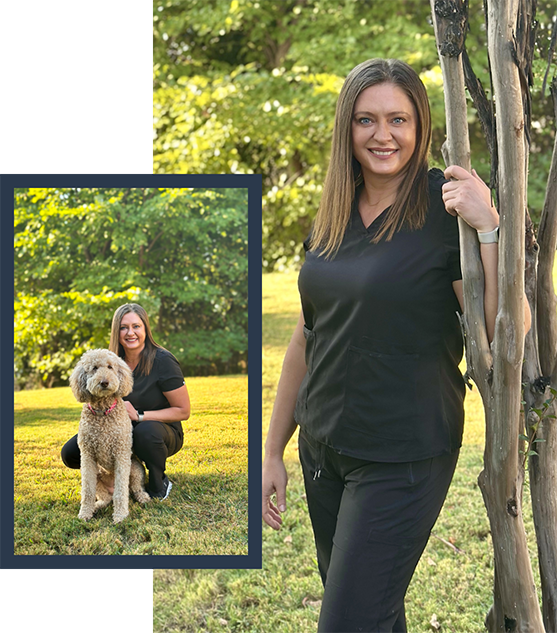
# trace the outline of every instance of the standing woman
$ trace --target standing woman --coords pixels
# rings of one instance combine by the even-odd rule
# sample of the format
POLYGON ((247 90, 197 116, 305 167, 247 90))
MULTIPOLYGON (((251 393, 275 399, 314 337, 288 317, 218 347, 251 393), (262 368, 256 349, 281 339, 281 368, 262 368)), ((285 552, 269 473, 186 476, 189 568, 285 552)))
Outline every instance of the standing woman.
MULTIPOLYGON (((181 423, 190 417, 190 404, 188 392, 179 363, 172 354, 154 341, 146 312, 139 304, 131 303, 119 307, 113 316, 109 349, 125 360, 133 373, 134 382, 133 391, 123 399, 133 426, 133 453, 146 464, 149 475, 148 490, 151 497, 166 499, 172 487, 172 483, 165 474, 166 459, 179 451, 183 443, 183 431, 181 423)), ((80 455, 76 435, 62 447, 62 459, 69 468, 80 468, 80 455)))
POLYGON ((455 468, 462 439, 464 384, 458 366, 462 356, 462 340, 457 312, 462 310, 462 287, 456 213, 479 232, 485 277, 485 313, 488 336, 492 339, 497 307, 497 211, 492 207, 489 189, 475 174, 454 166, 444 171, 427 169, 432 127, 426 88, 410 66, 397 60, 371 59, 351 70, 338 99, 329 166, 321 202, 310 237, 304 244, 307 256, 299 277, 302 312, 285 356, 268 434, 263 469, 263 518, 268 525, 279 530, 286 507, 287 476, 282 456, 286 445, 299 424, 299 448, 320 573, 325 587, 318 630, 324 632, 371 631, 406 631, 404 595, 442 506, 455 468))

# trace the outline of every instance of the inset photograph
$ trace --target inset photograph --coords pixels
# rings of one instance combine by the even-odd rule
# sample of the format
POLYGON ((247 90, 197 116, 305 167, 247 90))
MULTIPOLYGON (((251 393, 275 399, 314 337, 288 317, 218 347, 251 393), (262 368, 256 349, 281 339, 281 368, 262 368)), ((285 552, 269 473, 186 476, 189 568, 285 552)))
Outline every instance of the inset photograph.
POLYGON ((14 458, 13 553, 14 557, 133 556, 248 557, 248 520, 248 176, 236 186, 180 186, 174 178, 146 176, 144 186, 61 186, 14 188, 14 458))

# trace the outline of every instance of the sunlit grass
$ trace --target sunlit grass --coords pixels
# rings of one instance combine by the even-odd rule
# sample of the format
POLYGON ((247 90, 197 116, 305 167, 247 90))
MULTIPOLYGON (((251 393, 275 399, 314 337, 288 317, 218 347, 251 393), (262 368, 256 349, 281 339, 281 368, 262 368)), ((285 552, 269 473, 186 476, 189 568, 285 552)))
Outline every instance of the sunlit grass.
POLYGON ((15 394, 14 534, 16 555, 135 554, 175 555, 196 554, 247 554, 247 376, 187 378, 193 412, 191 418, 184 423, 184 445, 181 451, 167 460, 167 474, 173 482, 172 492, 166 501, 152 501, 144 507, 130 500, 130 515, 122 524, 112 525, 112 505, 96 514, 87 524, 77 518, 80 499, 80 472, 65 467, 60 457, 61 446, 77 432, 81 407, 75 400, 69 388, 19 392, 15 394))

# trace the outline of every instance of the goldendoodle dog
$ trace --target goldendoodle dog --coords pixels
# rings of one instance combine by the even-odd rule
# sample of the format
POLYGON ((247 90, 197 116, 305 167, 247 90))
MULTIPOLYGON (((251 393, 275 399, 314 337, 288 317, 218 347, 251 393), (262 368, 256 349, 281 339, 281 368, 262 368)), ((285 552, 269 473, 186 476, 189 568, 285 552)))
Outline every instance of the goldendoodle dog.
POLYGON ((113 522, 118 523, 128 516, 129 490, 139 503, 149 502, 150 497, 144 489, 145 471, 143 466, 132 454, 132 424, 122 399, 132 391, 133 385, 132 372, 124 361, 114 353, 104 349, 95 349, 84 353, 70 377, 70 386, 76 399, 84 403, 78 431, 78 443, 81 455, 81 507, 78 517, 89 521, 97 509, 105 507, 113 500, 114 505, 113 522), (109 490, 114 476, 113 491, 109 490))

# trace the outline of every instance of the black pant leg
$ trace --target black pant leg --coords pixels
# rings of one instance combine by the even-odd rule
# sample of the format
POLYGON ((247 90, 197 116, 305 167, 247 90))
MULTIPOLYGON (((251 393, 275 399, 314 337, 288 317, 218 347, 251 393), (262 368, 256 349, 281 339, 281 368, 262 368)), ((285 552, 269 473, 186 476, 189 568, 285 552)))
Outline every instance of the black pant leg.
POLYGON ((405 631, 404 598, 411 579, 445 499, 456 464, 457 453, 416 462, 397 464, 367 463, 350 465, 350 458, 343 458, 342 470, 345 478, 345 487, 339 511, 318 630, 322 632, 337 633, 352 631, 384 632, 405 631))
POLYGON ((69 440, 61 449, 61 456, 62 460, 67 467, 74 469, 80 469, 80 450, 77 441, 77 434, 69 440))
POLYGON ((328 462, 325 447, 315 440, 302 429, 299 430, 299 458, 302 466, 307 502, 314 535, 319 570, 323 584, 325 587, 333 543, 333 537, 336 529, 337 517, 345 484, 328 462))
POLYGON ((148 492, 152 494, 156 494, 163 490, 163 480, 167 458, 180 450, 182 443, 181 435, 172 425, 157 421, 145 420, 134 425, 133 436, 133 451, 136 456, 145 463, 149 473, 148 492))
POLYGON ((320 573, 326 584, 318 631, 325 633, 337 633, 353 631, 402 632, 407 631, 404 605, 404 597, 412 576, 444 501, 456 464, 458 453, 412 463, 394 464, 373 463, 344 456, 317 442, 301 430, 299 454, 303 469, 309 510, 316 542, 320 573))

